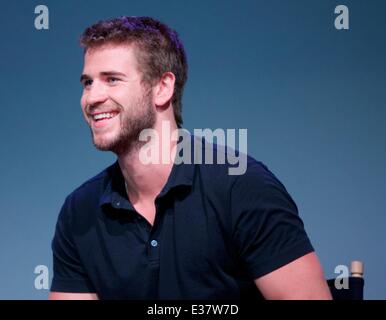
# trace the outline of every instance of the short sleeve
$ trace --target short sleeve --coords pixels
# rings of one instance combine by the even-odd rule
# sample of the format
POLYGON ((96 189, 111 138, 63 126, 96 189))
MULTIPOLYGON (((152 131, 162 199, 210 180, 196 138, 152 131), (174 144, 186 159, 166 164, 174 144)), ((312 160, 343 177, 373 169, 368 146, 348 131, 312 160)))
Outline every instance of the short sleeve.
POLYGON ((61 209, 56 225, 55 234, 52 241, 53 261, 53 268, 54 274, 51 286, 51 291, 60 292, 87 293, 95 293, 95 290, 89 280, 80 260, 79 256, 71 231, 71 216, 73 213, 71 202, 71 195, 66 200, 61 209))
POLYGON ((232 217, 234 222, 234 231, 233 235, 238 253, 251 279, 256 279, 277 269, 314 250, 304 228, 304 224, 299 216, 297 206, 282 184, 268 169, 262 162, 253 162, 248 168, 245 174, 237 177, 232 187, 231 198, 232 217))

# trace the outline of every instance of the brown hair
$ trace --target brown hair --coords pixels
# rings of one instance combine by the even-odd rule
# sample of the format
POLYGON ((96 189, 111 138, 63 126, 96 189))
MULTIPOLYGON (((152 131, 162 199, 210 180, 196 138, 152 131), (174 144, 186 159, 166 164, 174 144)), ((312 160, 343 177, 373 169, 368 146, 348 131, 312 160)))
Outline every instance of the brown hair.
POLYGON ((175 76, 175 83, 174 92, 172 98, 172 103, 174 110, 174 116, 178 127, 182 126, 182 101, 183 89, 187 79, 187 73, 188 67, 186 53, 177 33, 166 25, 150 17, 132 17, 125 16, 98 22, 85 30, 81 36, 80 42, 86 53, 89 48, 95 48, 109 43, 120 44, 133 44, 135 47, 135 53, 143 75, 142 81, 149 86, 153 86, 162 76, 166 72, 172 72, 175 76))

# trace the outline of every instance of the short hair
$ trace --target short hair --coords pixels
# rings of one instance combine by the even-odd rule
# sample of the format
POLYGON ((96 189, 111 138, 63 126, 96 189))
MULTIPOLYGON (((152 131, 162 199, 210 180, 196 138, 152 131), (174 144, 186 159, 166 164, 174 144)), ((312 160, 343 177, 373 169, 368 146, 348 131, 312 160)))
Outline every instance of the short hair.
POLYGON ((183 89, 187 79, 188 66, 186 54, 183 46, 176 31, 164 24, 150 17, 124 16, 108 20, 100 21, 86 29, 81 36, 80 43, 85 52, 91 48, 96 48, 108 44, 133 44, 135 55, 138 61, 143 81, 147 86, 153 86, 162 76, 166 72, 172 72, 175 76, 175 84, 172 102, 174 112, 174 116, 178 127, 182 126, 182 101, 183 89))

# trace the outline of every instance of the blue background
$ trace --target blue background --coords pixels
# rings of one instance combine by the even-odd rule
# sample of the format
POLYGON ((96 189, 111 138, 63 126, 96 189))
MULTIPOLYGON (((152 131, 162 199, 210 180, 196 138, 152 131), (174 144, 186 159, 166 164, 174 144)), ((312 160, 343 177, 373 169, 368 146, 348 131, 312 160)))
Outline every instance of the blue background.
POLYGON ((35 265, 48 265, 52 279, 50 245, 58 213, 66 195, 83 182, 114 161, 114 154, 98 152, 92 145, 89 130, 82 118, 79 102, 81 91, 79 80, 83 62, 78 39, 84 28, 98 20, 123 15, 150 15, 177 29, 184 43, 189 57, 190 71, 184 97, 184 119, 186 128, 248 128, 248 153, 266 164, 285 185, 297 204, 309 235, 322 263, 327 277, 334 277, 334 267, 360 258, 365 264, 365 299, 386 299, 386 58, 386 1, 343 1, 350 11, 350 29, 338 31, 334 27, 334 9, 340 1, 173 1, 8 1, 0 10, 1 51, 0 68, 1 111, 0 214, 0 299, 46 299, 49 290, 34 289, 35 265), (49 30, 35 30, 34 25, 34 7, 40 4, 47 5, 50 13, 49 30))

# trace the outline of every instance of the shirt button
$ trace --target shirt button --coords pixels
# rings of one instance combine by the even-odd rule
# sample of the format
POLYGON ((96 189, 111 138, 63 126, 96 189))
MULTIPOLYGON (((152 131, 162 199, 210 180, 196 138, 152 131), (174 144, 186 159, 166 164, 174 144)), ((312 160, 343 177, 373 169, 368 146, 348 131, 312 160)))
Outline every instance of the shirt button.
POLYGON ((120 202, 118 202, 120 201, 116 202, 116 206, 119 207, 120 206, 120 202))
POLYGON ((151 242, 151 246, 155 247, 159 244, 158 243, 156 240, 152 240, 151 242))

